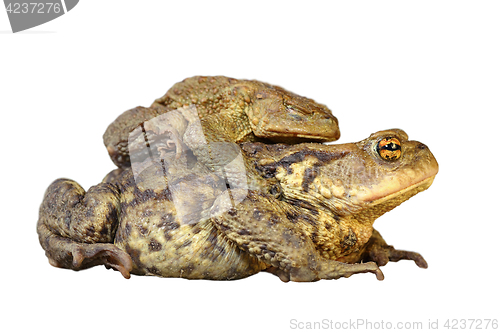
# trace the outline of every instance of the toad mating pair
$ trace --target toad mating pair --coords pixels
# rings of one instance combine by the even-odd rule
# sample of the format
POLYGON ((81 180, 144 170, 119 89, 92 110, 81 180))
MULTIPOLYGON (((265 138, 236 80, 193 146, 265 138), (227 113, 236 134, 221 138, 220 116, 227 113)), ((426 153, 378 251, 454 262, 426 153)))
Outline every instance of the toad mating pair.
POLYGON ((224 77, 192 77, 178 83, 148 108, 138 107, 122 114, 107 129, 103 139, 111 158, 118 168, 107 175, 102 182, 86 191, 74 181, 59 178, 48 187, 41 205, 37 227, 40 242, 51 264, 57 267, 79 270, 102 264, 119 271, 127 278, 132 274, 195 279, 228 280, 243 278, 262 271, 273 273, 283 281, 310 281, 348 277, 355 273, 372 272, 381 280, 384 276, 379 268, 389 262, 408 258, 424 269, 428 265, 419 253, 393 249, 372 226, 375 219, 430 186, 438 170, 438 164, 426 145, 409 139, 405 131, 395 129, 377 132, 360 142, 326 146, 320 142, 337 140, 340 135, 337 120, 327 107, 278 87, 257 81, 237 80, 224 77))

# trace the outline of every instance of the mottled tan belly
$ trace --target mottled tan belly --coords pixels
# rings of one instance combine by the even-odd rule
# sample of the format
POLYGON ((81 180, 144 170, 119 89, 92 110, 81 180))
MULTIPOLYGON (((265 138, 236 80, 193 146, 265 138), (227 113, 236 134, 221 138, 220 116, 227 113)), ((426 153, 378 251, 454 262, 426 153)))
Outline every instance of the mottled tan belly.
POLYGON ((149 228, 139 223, 131 224, 122 224, 123 228, 117 234, 128 233, 128 238, 117 237, 116 245, 130 254, 134 264, 132 273, 140 275, 153 275, 165 277, 180 277, 190 279, 208 279, 217 280, 240 279, 254 274, 266 268, 265 264, 261 263, 247 253, 241 251, 232 243, 226 240, 220 232, 207 220, 192 225, 186 224, 180 225, 173 220, 168 222, 168 215, 159 228, 149 228))

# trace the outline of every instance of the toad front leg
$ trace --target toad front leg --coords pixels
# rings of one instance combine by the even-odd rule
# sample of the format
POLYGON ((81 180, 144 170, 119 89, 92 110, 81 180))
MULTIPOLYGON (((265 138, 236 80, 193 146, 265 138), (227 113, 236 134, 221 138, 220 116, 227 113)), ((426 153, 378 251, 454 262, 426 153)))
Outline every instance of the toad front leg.
POLYGON ((374 261, 380 266, 386 265, 389 261, 396 262, 400 260, 410 260, 414 261, 417 266, 421 268, 426 268, 428 267, 427 263, 423 257, 418 253, 410 251, 396 249, 392 246, 388 245, 377 230, 373 230, 372 236, 368 242, 364 252, 361 259, 364 261, 374 261))
POLYGON ((235 243, 241 250, 249 253, 270 266, 267 271, 278 275, 282 281, 314 281, 322 279, 337 279, 341 277, 348 277, 352 274, 370 272, 375 274, 379 280, 383 280, 383 274, 374 262, 354 264, 349 264, 325 259, 317 252, 311 239, 287 219, 286 215, 276 199, 264 196, 257 192, 239 189, 226 191, 226 195, 219 196, 215 202, 211 211, 212 219, 219 230, 224 233, 227 238, 235 243), (237 198, 245 198, 239 203, 235 203, 237 198))
POLYGON ((362 250, 345 257, 341 258, 341 261, 346 262, 367 262, 372 261, 376 263, 380 266, 386 265, 389 261, 396 262, 400 260, 413 260, 417 266, 421 268, 427 268, 428 266, 424 258, 418 253, 410 251, 396 249, 392 246, 388 245, 378 231, 374 229, 371 237, 362 250))
POLYGON ((79 270, 102 264, 109 268, 120 271, 125 278, 129 278, 132 265, 132 260, 127 253, 112 244, 118 223, 119 207, 119 192, 115 185, 103 183, 93 187, 86 193, 80 185, 73 181, 65 179, 58 179, 51 184, 47 190, 40 209, 37 227, 40 243, 49 259, 50 264, 57 267, 79 270))

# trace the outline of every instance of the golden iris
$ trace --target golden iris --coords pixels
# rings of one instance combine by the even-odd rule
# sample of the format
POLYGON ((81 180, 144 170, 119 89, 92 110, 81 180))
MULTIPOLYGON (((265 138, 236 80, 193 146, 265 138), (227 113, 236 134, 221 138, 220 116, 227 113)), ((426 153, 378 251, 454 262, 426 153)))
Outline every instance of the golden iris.
POLYGON ((388 137, 380 140, 377 146, 377 151, 381 158, 388 161, 394 161, 400 158, 402 152, 401 149, 401 143, 397 138, 393 137, 388 137))

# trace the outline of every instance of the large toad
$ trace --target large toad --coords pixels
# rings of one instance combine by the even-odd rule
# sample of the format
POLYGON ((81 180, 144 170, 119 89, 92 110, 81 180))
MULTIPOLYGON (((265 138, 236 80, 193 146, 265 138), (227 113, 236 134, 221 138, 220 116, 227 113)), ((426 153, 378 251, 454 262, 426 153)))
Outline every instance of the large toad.
POLYGON ((40 241, 51 264, 57 267, 79 270, 101 264, 118 270, 127 278, 132 274, 219 280, 240 279, 262 271, 272 272, 285 281, 309 281, 347 277, 355 273, 370 272, 383 279, 379 266, 402 259, 414 260, 419 267, 427 267, 425 260, 415 252, 397 250, 387 244, 373 228, 375 219, 430 186, 438 170, 438 164, 426 145, 409 139, 402 130, 388 130, 375 133, 361 142, 335 145, 308 143, 291 145, 254 142, 214 145, 211 151, 231 157, 224 162, 218 158, 218 168, 207 169, 188 148, 170 150, 162 147, 157 158, 136 168, 119 169, 109 174, 103 182, 85 192, 76 182, 65 179, 56 180, 47 190, 41 207, 37 229, 40 241))

